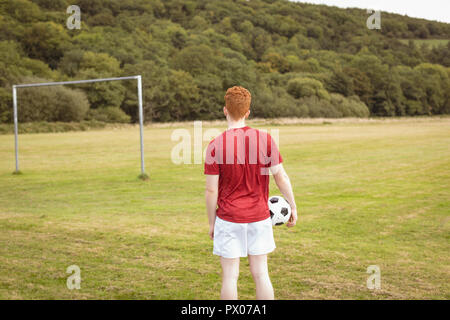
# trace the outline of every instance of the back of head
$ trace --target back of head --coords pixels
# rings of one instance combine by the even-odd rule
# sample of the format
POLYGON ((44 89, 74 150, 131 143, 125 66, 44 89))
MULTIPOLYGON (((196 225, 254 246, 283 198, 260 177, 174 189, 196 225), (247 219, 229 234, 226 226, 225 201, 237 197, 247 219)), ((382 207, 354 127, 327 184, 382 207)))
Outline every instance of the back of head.
POLYGON ((228 112, 233 119, 236 120, 243 118, 247 112, 250 108, 251 100, 251 96, 250 92, 246 89, 242 87, 238 86, 233 87, 228 89, 225 96, 225 100, 226 104, 225 106, 228 112))

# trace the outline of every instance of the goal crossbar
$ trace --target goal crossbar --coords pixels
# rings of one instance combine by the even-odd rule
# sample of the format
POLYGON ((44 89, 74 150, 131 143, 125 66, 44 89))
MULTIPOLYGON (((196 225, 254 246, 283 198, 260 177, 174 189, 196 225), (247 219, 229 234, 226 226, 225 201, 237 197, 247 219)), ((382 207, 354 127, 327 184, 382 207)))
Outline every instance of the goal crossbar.
POLYGON ((81 84, 112 81, 127 80, 137 80, 138 105, 139 109, 140 142, 141 160, 141 174, 143 177, 146 176, 145 170, 144 157, 143 125, 143 109, 142 86, 142 78, 140 74, 135 76, 122 77, 104 78, 99 79, 79 80, 70 81, 54 82, 41 83, 25 84, 18 84, 12 86, 13 99, 14 123, 15 147, 15 157, 16 173, 20 172, 19 171, 18 136, 18 121, 17 98, 17 88, 23 88, 36 87, 49 86, 64 85, 81 84))

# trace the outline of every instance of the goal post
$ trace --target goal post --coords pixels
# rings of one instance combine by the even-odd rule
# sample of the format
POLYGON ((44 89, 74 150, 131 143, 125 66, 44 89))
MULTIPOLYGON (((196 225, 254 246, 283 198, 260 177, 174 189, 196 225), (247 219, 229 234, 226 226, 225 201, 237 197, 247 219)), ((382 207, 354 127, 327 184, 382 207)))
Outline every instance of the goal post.
POLYGON ((15 165, 16 169, 14 173, 20 173, 19 166, 18 134, 18 116, 17 89, 22 88, 36 87, 49 86, 64 85, 81 84, 101 82, 125 80, 137 80, 137 93, 138 99, 140 136, 141 168, 141 173, 139 177, 144 180, 149 178, 145 171, 144 154, 143 125, 143 108, 142 85, 142 78, 140 74, 135 76, 107 78, 84 80, 80 80, 56 82, 25 84, 12 85, 13 105, 14 128, 15 142, 15 165))

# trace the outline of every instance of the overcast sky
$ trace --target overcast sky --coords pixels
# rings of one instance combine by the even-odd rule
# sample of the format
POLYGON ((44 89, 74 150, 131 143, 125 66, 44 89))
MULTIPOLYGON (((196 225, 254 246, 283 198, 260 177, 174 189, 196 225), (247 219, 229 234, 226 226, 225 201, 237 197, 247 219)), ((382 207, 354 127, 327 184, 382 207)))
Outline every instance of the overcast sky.
POLYGON ((405 14, 411 17, 424 18, 424 19, 433 20, 450 23, 450 0, 372 0, 368 0, 364 1, 360 0, 292 0, 292 1, 312 3, 319 4, 323 4, 345 8, 348 7, 356 7, 366 9, 380 10, 386 12, 398 13, 403 15, 405 14))

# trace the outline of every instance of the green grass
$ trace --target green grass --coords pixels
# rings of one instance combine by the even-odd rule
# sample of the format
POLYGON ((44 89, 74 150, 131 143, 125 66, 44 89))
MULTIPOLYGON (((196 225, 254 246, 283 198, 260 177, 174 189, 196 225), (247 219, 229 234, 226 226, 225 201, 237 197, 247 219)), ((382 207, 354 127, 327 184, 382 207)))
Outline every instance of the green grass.
MULTIPOLYGON (((26 134, 19 136, 21 175, 14 175, 14 140, 12 135, 0 135, 0 299, 219 299, 220 279, 219 258, 212 255, 212 244, 207 235, 208 228, 204 202, 204 178, 201 165, 174 165, 170 159, 171 149, 177 143, 170 140, 174 127, 153 125, 145 128, 146 165, 150 180, 139 180, 139 133, 136 126, 85 132, 26 134), (81 290, 66 289, 67 267, 74 264, 81 268, 81 290)), ((300 222, 295 228, 275 227, 277 250, 269 256, 269 267, 277 299, 450 299, 450 258, 450 118, 338 122, 327 124, 293 124, 272 126, 280 130, 280 143, 286 169, 291 177, 300 211, 300 222), (381 290, 371 292, 366 286, 368 265, 378 265, 381 269, 381 290)), ((242 259, 239 283, 239 298, 254 299, 254 287, 248 268, 248 259, 242 259)), ((176 125, 193 131, 192 123, 176 125)), ((271 195, 279 193, 271 181, 271 195)))

